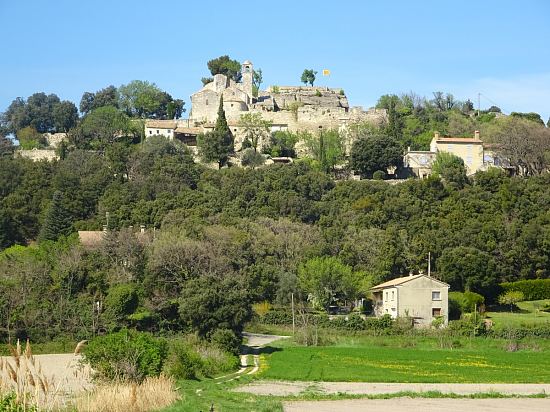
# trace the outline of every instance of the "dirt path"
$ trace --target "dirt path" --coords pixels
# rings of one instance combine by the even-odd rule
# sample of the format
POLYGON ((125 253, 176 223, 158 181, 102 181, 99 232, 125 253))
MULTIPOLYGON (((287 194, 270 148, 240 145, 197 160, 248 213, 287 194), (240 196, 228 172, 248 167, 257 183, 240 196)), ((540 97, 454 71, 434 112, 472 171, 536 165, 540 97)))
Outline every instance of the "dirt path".
POLYGON ((455 399, 443 398, 439 399, 429 398, 393 398, 395 399, 374 400, 364 399, 329 401, 307 401, 283 402, 283 408, 285 412, 328 412, 341 411, 352 412, 375 411, 410 412, 414 411, 431 412, 461 412, 465 411, 472 412, 550 412, 550 399, 534 399, 530 398, 524 399, 511 398, 503 399, 455 399))
POLYGON ((265 346, 272 342, 281 339, 288 338, 291 336, 273 335, 262 334, 243 332, 243 337, 247 339, 247 344, 246 346, 252 349, 258 349, 263 346, 265 346))
POLYGON ((257 381, 235 389, 236 391, 264 395, 284 396, 297 395, 305 391, 323 394, 334 394, 341 393, 351 395, 369 395, 392 394, 402 392, 421 392, 436 391, 446 394, 452 394, 466 395, 478 393, 487 393, 494 392, 506 395, 535 395, 544 393, 550 395, 550 384, 491 384, 433 383, 375 383, 353 382, 301 382, 279 381, 257 381))

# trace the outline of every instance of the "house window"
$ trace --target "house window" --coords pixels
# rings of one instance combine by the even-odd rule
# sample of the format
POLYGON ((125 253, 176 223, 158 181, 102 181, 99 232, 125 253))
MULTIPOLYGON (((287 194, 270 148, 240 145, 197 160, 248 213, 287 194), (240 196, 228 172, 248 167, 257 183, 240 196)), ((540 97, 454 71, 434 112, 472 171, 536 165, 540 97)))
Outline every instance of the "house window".
POLYGON ((206 105, 208 105, 209 104, 208 99, 206 99, 205 104, 206 105))
POLYGON ((392 301, 396 300, 395 299, 395 293, 396 292, 392 291, 392 301))
POLYGON ((169 129, 167 131, 169 135, 171 133, 171 129, 169 129))
POLYGON ((158 135, 159 134, 159 130, 156 130, 156 134, 158 135))
POLYGON ((448 147, 447 148, 449 152, 452 151, 453 147, 453 145, 452 144, 448 144, 448 147))
POLYGON ((441 308, 432 308, 432 317, 437 317, 441 316, 441 308))
POLYGON ((433 301, 437 301, 441 300, 441 292, 439 291, 432 291, 432 299, 433 301))
POLYGON ((234 129, 234 132, 237 132, 237 129, 234 129))
POLYGON ((467 150, 470 151, 472 150, 472 145, 470 144, 468 145, 467 146, 467 150))
POLYGON ((389 299, 389 293, 390 292, 386 291, 386 301, 390 300, 389 299))
POLYGON ((472 156, 467 156, 466 159, 466 163, 469 165, 473 164, 472 163, 472 156))
POLYGON ((152 135, 152 131, 150 129, 149 134, 152 135))

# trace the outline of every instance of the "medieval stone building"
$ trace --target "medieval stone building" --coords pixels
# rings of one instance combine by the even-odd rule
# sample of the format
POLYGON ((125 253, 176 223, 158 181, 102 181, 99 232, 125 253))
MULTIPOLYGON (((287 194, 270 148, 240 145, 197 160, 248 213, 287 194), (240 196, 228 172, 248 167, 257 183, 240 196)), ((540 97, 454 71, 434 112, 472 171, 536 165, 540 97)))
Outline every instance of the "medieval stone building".
POLYGON ((368 121, 378 124, 386 120, 386 110, 370 109, 366 112, 360 107, 350 107, 344 90, 337 88, 298 86, 272 86, 264 91, 259 90, 255 97, 253 82, 254 66, 248 59, 242 65, 240 83, 223 74, 214 75, 212 80, 191 96, 191 110, 187 119, 161 121, 157 120, 147 120, 145 127, 145 135, 160 135, 181 140, 192 147, 196 145, 196 135, 212 130, 216 121, 220 98, 223 97, 223 105, 228 124, 235 138, 235 146, 238 151, 244 137, 239 122, 242 115, 248 113, 260 113, 263 119, 272 122, 271 131, 283 130, 296 131, 306 130, 317 133, 321 130, 337 129, 343 131, 349 124, 368 121))

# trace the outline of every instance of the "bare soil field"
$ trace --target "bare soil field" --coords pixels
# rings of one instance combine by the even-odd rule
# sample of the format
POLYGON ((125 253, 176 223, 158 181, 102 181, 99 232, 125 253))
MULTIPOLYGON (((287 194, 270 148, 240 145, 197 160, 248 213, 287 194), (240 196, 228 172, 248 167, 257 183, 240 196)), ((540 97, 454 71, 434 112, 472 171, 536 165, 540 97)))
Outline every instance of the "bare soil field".
POLYGON ((465 412, 546 412, 550 410, 550 399, 528 398, 521 399, 517 398, 473 399, 456 399, 444 398, 440 399, 430 398, 394 398, 392 399, 367 399, 324 401, 301 401, 283 402, 283 408, 284 412, 306 412, 310 411, 321 412, 328 412, 341 411, 352 412, 375 411, 409 412, 413 411, 432 412, 465 412))
POLYGON ((524 396, 542 394, 550 394, 550 384, 480 384, 444 383, 375 383, 353 382, 301 382, 279 381, 257 381, 235 389, 235 391, 251 393, 257 395, 266 395, 281 396, 298 395, 304 391, 317 392, 321 394, 333 394, 342 393, 352 395, 369 395, 392 394, 402 392, 423 392, 436 391, 446 394, 470 395, 470 394, 495 392, 506 395, 519 395, 524 396))
MULTIPOLYGON (((54 388, 62 392, 76 393, 80 391, 90 389, 93 385, 91 381, 91 370, 89 366, 80 364, 81 356, 70 354, 48 354, 46 355, 34 355, 35 361, 39 363, 43 374, 54 388)), ((12 357, 2 357, 9 362, 13 362, 12 357)))

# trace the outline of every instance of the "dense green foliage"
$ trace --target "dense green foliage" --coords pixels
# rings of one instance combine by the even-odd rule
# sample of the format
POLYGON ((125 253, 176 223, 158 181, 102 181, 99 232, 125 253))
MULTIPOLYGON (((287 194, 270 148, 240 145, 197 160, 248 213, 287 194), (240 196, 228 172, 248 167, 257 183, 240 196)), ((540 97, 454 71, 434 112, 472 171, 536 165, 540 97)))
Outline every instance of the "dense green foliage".
MULTIPOLYGON (((250 145, 272 156, 295 156, 298 139, 310 157, 287 165, 278 164, 255 169, 261 159, 242 152, 247 169, 230 167, 234 143, 220 102, 218 120, 211 140, 199 138, 199 152, 208 160, 229 167, 214 171, 198 164, 184 144, 153 135, 143 140, 143 121, 138 117, 172 118, 173 102, 151 82, 132 82, 120 88, 111 87, 84 95, 80 105, 84 115, 69 131, 69 142, 62 147, 60 160, 49 163, 11 157, 11 140, 0 139, 0 338, 13 337, 47 340, 55 336, 76 340, 124 327, 155 332, 191 331, 210 341, 238 336, 251 314, 251 303, 265 301, 288 306, 291 299, 319 301, 321 307, 348 304, 367 295, 372 285, 425 268, 431 251, 433 275, 450 283, 453 291, 482 293, 490 305, 501 292, 499 283, 531 279, 547 279, 550 275, 550 179, 545 172, 548 130, 532 116, 512 116, 499 120, 494 113, 473 114, 471 104, 456 102, 452 96, 436 93, 431 101, 412 95, 381 97, 378 107, 388 110, 387 122, 380 127, 367 124, 350 125, 349 135, 336 131, 267 133, 267 124, 256 119, 248 124, 250 145), (435 131, 458 136, 470 135, 475 128, 500 145, 518 171, 530 177, 509 177, 502 171, 490 170, 466 179, 463 163, 436 161, 438 176, 391 185, 383 181, 335 181, 349 170, 346 154, 352 141, 352 162, 362 160, 359 169, 364 176, 379 175, 391 164, 398 166, 405 146, 425 150, 435 131), (108 225, 108 233, 94 245, 83 247, 73 234, 79 230, 99 230, 108 225), (233 335, 216 335, 219 329, 230 330, 233 335), (148 228, 144 234, 135 233, 141 224, 148 228)), ((37 148, 45 144, 41 131, 66 131, 56 97, 37 94, 26 100, 18 99, 2 117, 0 136, 14 130, 24 143, 37 148)), ((215 70, 238 71, 234 61, 223 58, 215 70)))
POLYGON ((119 332, 97 337, 90 341, 84 353, 84 360, 90 364, 99 378, 112 380, 116 379, 136 381, 140 381, 149 376, 158 376, 162 370, 167 354, 167 342, 162 339, 156 338, 148 333, 123 330, 119 332))
POLYGON ((540 279, 522 280, 514 282, 507 282, 500 284, 500 285, 505 292, 514 291, 522 292, 525 300, 535 300, 550 299, 550 279, 540 279))

